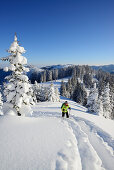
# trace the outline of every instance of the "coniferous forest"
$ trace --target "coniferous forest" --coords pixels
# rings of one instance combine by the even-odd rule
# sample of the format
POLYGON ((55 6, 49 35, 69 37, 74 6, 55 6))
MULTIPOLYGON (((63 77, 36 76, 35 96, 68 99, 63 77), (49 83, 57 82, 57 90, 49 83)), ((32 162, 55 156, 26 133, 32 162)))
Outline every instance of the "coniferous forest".
POLYGON ((104 117, 113 119, 114 117, 114 75, 107 72, 100 70, 102 69, 96 70, 92 69, 90 66, 86 65, 81 65, 83 66, 78 65, 74 65, 72 66, 55 69, 50 67, 48 68, 42 68, 46 70, 44 70, 40 72, 34 72, 30 75, 30 79, 33 84, 36 81, 40 83, 41 82, 51 81, 53 80, 62 79, 61 84, 60 94, 65 97, 69 98, 86 107, 87 107, 89 112, 97 113, 98 114, 102 114, 104 117), (68 82, 64 82, 64 77, 68 77, 68 82))
MULTIPOLYGON (((111 74, 100 69, 96 70, 91 67, 87 65, 81 65, 83 66, 77 65, 70 65, 72 66, 58 68, 56 67, 44 67, 37 71, 35 70, 30 71, 28 74, 30 81, 33 84, 34 98, 36 98, 37 102, 41 101, 52 100, 49 97, 50 91, 53 87, 51 85, 50 89, 48 86, 48 89, 42 85, 38 84, 45 82, 54 80, 55 81, 58 79, 62 79, 61 83, 60 94, 65 97, 69 98, 84 106, 88 108, 88 111, 93 113, 102 114, 104 117, 114 119, 114 74, 111 74), (68 77, 68 82, 64 82, 64 78, 68 77)), ((55 90, 57 95, 58 94, 57 90, 55 90)), ((58 100, 60 99, 56 99, 54 100, 58 100)))

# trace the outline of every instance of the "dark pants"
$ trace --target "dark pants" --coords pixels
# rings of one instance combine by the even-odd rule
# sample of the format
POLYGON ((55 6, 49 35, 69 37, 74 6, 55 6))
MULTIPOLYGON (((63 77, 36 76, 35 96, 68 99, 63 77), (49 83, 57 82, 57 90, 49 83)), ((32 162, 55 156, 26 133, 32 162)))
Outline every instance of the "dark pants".
POLYGON ((62 112, 62 117, 64 117, 66 113, 66 116, 68 119, 69 117, 68 112, 62 112))

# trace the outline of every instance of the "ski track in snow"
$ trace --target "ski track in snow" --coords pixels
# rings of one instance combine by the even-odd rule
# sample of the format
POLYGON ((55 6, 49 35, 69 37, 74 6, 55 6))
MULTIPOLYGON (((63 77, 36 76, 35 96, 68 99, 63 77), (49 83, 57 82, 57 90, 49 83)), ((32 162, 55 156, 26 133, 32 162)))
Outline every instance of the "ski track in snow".
POLYGON ((96 152, 92 146, 89 140, 87 135, 86 135, 84 131, 83 132, 80 125, 79 127, 79 124, 73 120, 68 120, 69 124, 72 128, 77 140, 78 140, 78 148, 79 150, 82 163, 82 169, 85 170, 92 170, 90 169, 97 170, 95 169, 103 170, 102 166, 101 168, 102 164, 102 163, 96 152))
POLYGON ((80 126, 82 130, 87 136, 90 143, 94 149, 101 160, 102 162, 102 166, 106 169, 113 170, 114 168, 113 164, 112 163, 114 159, 113 150, 111 147, 110 148, 106 142, 105 143, 102 137, 100 137, 96 131, 97 130, 91 129, 91 126, 89 126, 84 122, 86 121, 79 121, 79 123, 78 123, 80 126))
MULTIPOLYGON (((113 166, 114 158, 114 141, 110 136, 110 135, 103 131, 103 130, 96 126, 91 122, 83 118, 74 116, 75 115, 71 115, 70 119, 62 118, 61 118, 61 122, 66 124, 67 128, 71 131, 74 137, 74 141, 68 141, 64 148, 60 151, 58 152, 56 161, 52 169, 53 170, 81 170, 79 169, 86 170, 114 170, 114 164, 113 166), (81 164, 80 166, 80 162, 81 160, 81 164)), ((42 116, 47 117, 47 116, 51 118, 53 117, 60 118, 61 115, 54 111, 59 108, 55 106, 53 112, 50 112, 50 109, 46 111, 43 111, 41 107, 41 111, 37 112, 34 112, 34 117, 42 116)), ((85 108, 82 106, 78 106, 80 110, 85 111, 85 108)), ((74 105, 74 101, 69 103, 74 105)))
POLYGON ((99 134, 98 130, 97 132, 96 129, 97 128, 93 128, 85 123, 87 122, 83 120, 78 120, 78 122, 76 118, 72 118, 72 120, 68 120, 68 121, 73 129, 76 136, 78 140, 78 146, 82 162, 82 166, 84 170, 99 169, 113 170, 114 169, 114 165, 111 163, 114 161, 114 157, 113 148, 108 145, 108 143, 104 142, 103 138, 97 134, 99 134))

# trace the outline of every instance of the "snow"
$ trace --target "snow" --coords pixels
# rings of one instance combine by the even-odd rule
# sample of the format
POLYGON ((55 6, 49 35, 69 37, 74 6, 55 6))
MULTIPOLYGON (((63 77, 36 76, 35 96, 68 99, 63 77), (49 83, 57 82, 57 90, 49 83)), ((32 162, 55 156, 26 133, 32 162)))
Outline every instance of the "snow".
POLYGON ((4 71, 7 72, 8 71, 8 67, 4 67, 4 71))
POLYGON ((48 170, 53 169, 68 169, 68 168, 72 170, 75 169, 81 169, 81 162, 76 142, 74 142, 75 138, 72 132, 73 131, 69 129, 67 122, 62 122, 62 120, 57 118, 33 118, 10 116, 2 116, 0 120, 0 129, 1 133, 0 148, 0 166, 2 170, 25 169, 23 170, 34 169, 44 169, 48 170))
MULTIPOLYGON (((114 161, 114 124, 113 120, 107 119, 106 120, 103 116, 99 116, 87 113, 87 109, 73 101, 67 99, 72 109, 70 113, 70 119, 68 119, 64 118, 63 120, 68 122, 69 126, 73 131, 74 136, 75 136, 78 147, 78 148, 80 155, 82 167, 85 170, 90 170, 92 169, 97 170, 104 169, 113 170, 113 166, 112 162, 114 161)), ((34 109, 34 113, 33 115, 37 117, 48 117, 46 116, 53 117, 58 117, 60 120, 61 114, 60 106, 66 99, 67 98, 63 98, 60 103, 53 103, 47 102, 39 103, 34 109)))
MULTIPOLYGON (((113 170, 114 168, 113 164, 114 160, 114 121, 100 116, 88 113, 86 108, 75 102, 66 98, 62 97, 61 98, 60 102, 41 102, 33 106, 32 107, 33 112, 31 116, 27 117, 12 116, 10 115, 14 115, 13 111, 8 110, 7 104, 3 106, 3 111, 6 110, 7 114, 6 116, 0 116, 0 170, 21 170, 19 169, 27 170, 113 170), (67 100, 71 109, 70 114, 70 118, 68 119, 65 117, 61 119, 61 107, 62 103, 67 100)), ((57 80, 56 82, 53 82, 55 88, 60 88, 61 80, 57 80)), ((25 106, 22 109, 26 116, 29 111, 25 106)), ((46 82, 48 83, 43 83, 44 86, 49 86, 51 82, 46 82)), ((68 78, 63 81, 67 82, 68 78)), ((25 95, 25 101, 27 98, 25 95)))
POLYGON ((24 48, 25 47, 22 47, 18 45, 17 36, 15 34, 14 41, 11 45, 9 49, 9 52, 16 52, 17 51, 21 53, 25 53, 26 52, 24 48))
POLYGON ((50 83, 53 83, 55 88, 58 88, 60 91, 61 83, 62 79, 65 83, 69 81, 67 80, 71 77, 66 77, 68 78, 59 79, 55 81, 50 81, 43 83, 42 82, 43 86, 47 87, 50 86, 50 83))

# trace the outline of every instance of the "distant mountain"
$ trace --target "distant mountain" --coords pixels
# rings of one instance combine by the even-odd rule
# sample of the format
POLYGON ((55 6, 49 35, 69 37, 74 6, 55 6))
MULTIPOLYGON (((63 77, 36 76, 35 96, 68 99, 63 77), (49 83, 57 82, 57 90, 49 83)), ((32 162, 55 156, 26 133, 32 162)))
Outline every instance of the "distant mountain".
MULTIPOLYGON (((95 66, 90 66, 94 69, 97 70, 102 69, 104 71, 108 72, 112 74, 114 74, 114 64, 111 64, 109 65, 95 66)), ((73 66, 73 64, 68 64, 64 65, 58 64, 60 65, 53 65, 41 67, 41 69, 46 70, 59 69, 71 66, 73 66)))
POLYGON ((96 66, 90 66, 94 69, 97 70, 102 69, 103 71, 110 72, 112 74, 114 74, 114 64, 110 64, 110 65, 96 66))
POLYGON ((47 70, 58 69, 67 67, 72 66, 74 65, 72 64, 67 64, 63 65, 59 64, 60 65, 54 65, 41 67, 41 69, 47 70))

